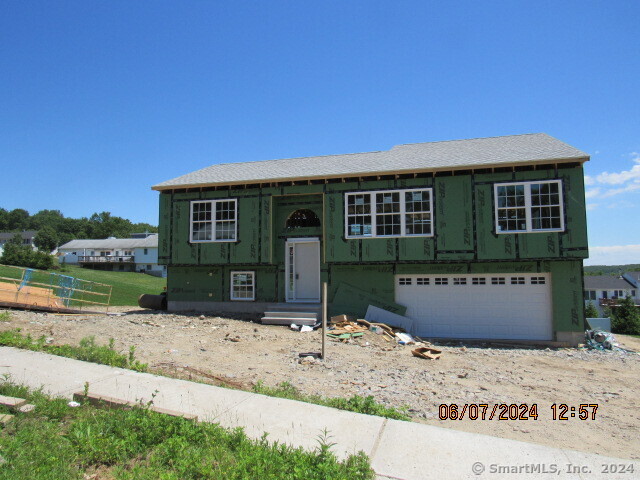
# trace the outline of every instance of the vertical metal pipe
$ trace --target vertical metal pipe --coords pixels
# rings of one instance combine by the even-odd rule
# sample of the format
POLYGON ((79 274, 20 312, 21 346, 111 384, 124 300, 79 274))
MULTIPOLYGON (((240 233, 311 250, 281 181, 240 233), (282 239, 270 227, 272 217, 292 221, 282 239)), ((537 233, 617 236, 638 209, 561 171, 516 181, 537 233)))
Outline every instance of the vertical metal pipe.
POLYGON ((325 352, 326 338, 327 314, 327 282, 323 282, 322 309, 322 358, 324 361, 326 358, 325 352))

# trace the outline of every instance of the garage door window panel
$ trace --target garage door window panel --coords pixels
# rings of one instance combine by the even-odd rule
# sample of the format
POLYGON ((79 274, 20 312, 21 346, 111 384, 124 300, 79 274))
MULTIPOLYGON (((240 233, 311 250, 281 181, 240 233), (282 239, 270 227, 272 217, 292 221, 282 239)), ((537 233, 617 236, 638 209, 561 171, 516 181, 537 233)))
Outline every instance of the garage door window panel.
POLYGON ((564 231, 562 188, 561 180, 552 180, 554 181, 527 182, 496 184, 494 189, 496 216, 496 233, 515 233, 564 231))

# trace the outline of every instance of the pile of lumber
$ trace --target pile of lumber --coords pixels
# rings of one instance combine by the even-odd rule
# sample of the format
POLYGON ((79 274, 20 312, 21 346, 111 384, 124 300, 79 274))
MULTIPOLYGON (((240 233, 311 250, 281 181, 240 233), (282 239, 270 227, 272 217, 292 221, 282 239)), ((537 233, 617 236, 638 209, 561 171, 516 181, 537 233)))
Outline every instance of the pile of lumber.
POLYGON ((329 332, 329 336, 338 336, 343 339, 342 335, 349 336, 359 336, 369 330, 374 331, 378 329, 382 330, 382 335, 385 340, 395 339, 395 332, 404 332, 404 329, 390 326, 383 323, 373 323, 363 319, 358 319, 354 317, 346 315, 339 315, 331 318, 331 329, 329 332))

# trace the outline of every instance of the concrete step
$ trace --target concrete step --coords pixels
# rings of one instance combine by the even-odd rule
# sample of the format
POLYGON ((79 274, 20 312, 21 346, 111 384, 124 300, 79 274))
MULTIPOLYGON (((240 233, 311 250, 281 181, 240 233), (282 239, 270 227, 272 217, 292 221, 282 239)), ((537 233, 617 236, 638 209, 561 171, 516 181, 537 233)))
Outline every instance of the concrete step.
POLYGON ((318 314, 314 312, 292 311, 268 311, 263 314, 267 317, 272 317, 295 318, 311 318, 316 319, 318 318, 318 314))
POLYGON ((261 323, 271 325, 289 325, 293 324, 300 325, 313 325, 317 322, 317 318, 303 317, 305 318, 297 317, 272 317, 266 316, 261 319, 261 323))
POLYGON ((266 311, 279 312, 289 312, 293 311, 302 312, 312 312, 320 314, 322 310, 322 304, 318 303, 276 303, 268 305, 265 309, 266 311))

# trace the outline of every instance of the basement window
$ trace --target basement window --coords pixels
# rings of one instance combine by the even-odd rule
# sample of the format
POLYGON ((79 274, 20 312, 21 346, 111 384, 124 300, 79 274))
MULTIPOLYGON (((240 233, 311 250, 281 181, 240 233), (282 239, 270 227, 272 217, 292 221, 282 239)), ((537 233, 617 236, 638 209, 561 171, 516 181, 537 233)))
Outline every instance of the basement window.
POLYGON ((562 189, 562 184, 561 180, 506 183, 494 184, 496 228, 496 233, 516 233, 564 231, 564 223, 562 189))
POLYGON ((234 272, 231 272, 231 292, 230 296, 231 300, 244 301, 250 301, 255 300, 255 272, 251 271, 238 271, 234 272))
POLYGON ((372 192, 354 192, 345 194, 345 224, 346 238, 404 237, 427 236, 433 236, 432 217, 433 213, 432 188, 423 189, 388 190, 372 192))
POLYGON ((190 218, 190 242, 194 243, 203 242, 231 242, 236 240, 237 236, 237 199, 222 199, 220 200, 198 201, 191 201, 190 218))

